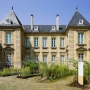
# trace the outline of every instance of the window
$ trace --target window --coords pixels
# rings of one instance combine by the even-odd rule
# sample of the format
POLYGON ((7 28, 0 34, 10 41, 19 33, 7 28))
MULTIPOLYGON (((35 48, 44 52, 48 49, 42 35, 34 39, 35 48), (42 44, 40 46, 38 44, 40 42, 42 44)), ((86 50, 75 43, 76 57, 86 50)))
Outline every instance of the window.
POLYGON ((79 24, 83 24, 83 20, 79 20, 79 24))
POLYGON ((84 34, 82 33, 78 33, 78 44, 83 44, 84 40, 84 34))
POLYGON ((35 61, 38 61, 38 55, 35 55, 34 58, 35 61))
POLYGON ((64 38, 60 38, 60 47, 64 47, 64 38))
POLYGON ((65 61, 65 57, 66 56, 62 55, 60 57, 61 60, 59 61, 64 62, 65 61))
POLYGON ((47 38, 43 38, 43 47, 47 47, 47 38))
POLYGON ((25 42, 26 46, 26 47, 30 47, 30 39, 28 38, 26 38, 26 44, 25 42))
POLYGON ((26 55, 25 58, 25 60, 30 60, 30 55, 26 55))
POLYGON ((47 55, 43 55, 43 62, 47 62, 47 55))
POLYGON ((38 30, 38 26, 36 26, 35 25, 34 30, 38 30))
POLYGON ((11 44, 12 43, 11 40, 12 42, 11 38, 12 40, 11 33, 6 33, 6 44, 11 44))
POLYGON ((7 19, 6 22, 6 24, 11 24, 11 20, 9 19, 7 19))
POLYGON ((34 38, 34 47, 38 47, 38 38, 34 38))
POLYGON ((13 54, 10 53, 6 54, 6 65, 10 65, 8 66, 12 65, 12 55, 13 54))
POLYGON ((52 26, 52 30, 55 30, 55 26, 52 26))
POLYGON ((52 38, 52 47, 56 47, 56 38, 52 38))
POLYGON ((56 55, 52 55, 52 62, 55 63, 56 59, 56 55))
POLYGON ((84 58, 84 54, 78 54, 78 58, 81 62, 84 58))

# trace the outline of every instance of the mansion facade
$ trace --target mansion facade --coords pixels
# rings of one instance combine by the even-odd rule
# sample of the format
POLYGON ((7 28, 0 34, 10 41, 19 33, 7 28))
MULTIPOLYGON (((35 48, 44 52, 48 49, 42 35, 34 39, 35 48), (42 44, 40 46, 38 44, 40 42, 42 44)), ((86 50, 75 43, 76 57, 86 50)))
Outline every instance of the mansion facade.
POLYGON ((59 22, 59 15, 56 15, 56 25, 34 25, 33 20, 34 16, 32 14, 31 17, 31 25, 22 25, 20 21, 16 15, 13 9, 12 7, 12 9, 9 13, 0 23, 0 67, 3 67, 7 65, 12 65, 16 68, 21 68, 22 66, 22 62, 25 60, 31 60, 43 62, 49 63, 50 62, 56 63, 54 62, 59 61, 63 61, 67 60, 67 58, 71 59, 73 58, 77 60, 85 60, 89 62, 90 62, 90 23, 80 14, 78 10, 76 10, 68 25, 60 25, 59 22))

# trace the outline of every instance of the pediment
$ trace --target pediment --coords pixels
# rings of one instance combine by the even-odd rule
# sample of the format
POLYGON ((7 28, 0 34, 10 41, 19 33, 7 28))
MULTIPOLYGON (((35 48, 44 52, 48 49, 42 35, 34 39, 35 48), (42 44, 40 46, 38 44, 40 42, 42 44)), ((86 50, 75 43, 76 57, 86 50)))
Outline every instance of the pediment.
POLYGON ((76 51, 87 51, 87 49, 82 47, 78 48, 77 47, 76 51))

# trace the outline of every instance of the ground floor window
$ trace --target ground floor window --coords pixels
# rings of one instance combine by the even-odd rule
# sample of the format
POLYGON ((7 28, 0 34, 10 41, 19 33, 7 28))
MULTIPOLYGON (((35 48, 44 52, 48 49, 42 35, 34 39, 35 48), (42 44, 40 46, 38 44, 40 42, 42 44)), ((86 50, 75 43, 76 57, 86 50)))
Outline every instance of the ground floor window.
POLYGON ((47 62, 47 55, 43 55, 43 62, 47 62))
POLYGON ((64 62, 65 60, 65 55, 61 55, 60 58, 60 62, 64 62))
POLYGON ((26 55, 25 58, 25 60, 30 60, 30 55, 26 55))
POLYGON ((38 55, 35 55, 34 58, 35 61, 38 61, 38 55))
POLYGON ((10 66, 11 64, 12 66, 12 55, 13 54, 10 53, 6 54, 6 65, 10 66))
POLYGON ((84 54, 78 54, 78 58, 81 62, 84 58, 84 54))
POLYGON ((55 63, 56 59, 56 55, 52 55, 52 62, 55 63))

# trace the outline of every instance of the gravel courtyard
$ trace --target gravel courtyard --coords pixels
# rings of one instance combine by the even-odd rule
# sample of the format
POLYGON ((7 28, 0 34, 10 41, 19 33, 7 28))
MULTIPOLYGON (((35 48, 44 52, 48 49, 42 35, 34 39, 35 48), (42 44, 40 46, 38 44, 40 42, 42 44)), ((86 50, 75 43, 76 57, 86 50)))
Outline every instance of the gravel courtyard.
POLYGON ((11 76, 7 77, 0 77, 0 90, 90 90, 90 89, 84 89, 73 87, 68 86, 69 83, 72 82, 73 78, 73 76, 71 76, 67 78, 59 80, 55 82, 48 82, 50 83, 40 82, 38 81, 40 77, 34 77, 26 79, 15 78, 17 77, 15 76, 11 76))

